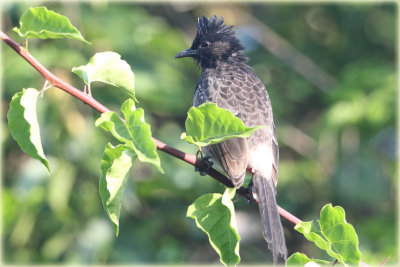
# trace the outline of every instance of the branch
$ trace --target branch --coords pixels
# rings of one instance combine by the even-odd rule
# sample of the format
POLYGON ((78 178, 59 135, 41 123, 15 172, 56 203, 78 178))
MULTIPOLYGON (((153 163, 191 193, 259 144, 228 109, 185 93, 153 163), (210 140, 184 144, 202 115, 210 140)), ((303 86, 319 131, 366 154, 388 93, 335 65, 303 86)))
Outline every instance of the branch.
MULTIPOLYGON (((0 38, 9 46, 13 49, 33 67, 49 82, 54 86, 72 95, 99 112, 102 113, 110 111, 110 110, 92 97, 80 90, 63 81, 52 73, 39 62, 22 46, 12 39, 2 31, 0 31, 0 38)), ((205 163, 194 155, 185 153, 166 144, 152 137, 158 149, 174 157, 184 161, 194 166, 204 169, 205 167, 205 163)), ((211 167, 207 172, 207 174, 221 183, 226 186, 233 188, 234 186, 230 179, 211 167)), ((281 216, 296 225, 298 223, 302 221, 282 208, 278 206, 279 212, 281 216)), ((254 199, 251 193, 247 188, 242 187, 237 189, 237 193, 249 200, 254 201, 254 199)))
MULTIPOLYGON (((9 46, 13 49, 32 66, 49 82, 54 86, 74 96, 94 109, 101 113, 108 112, 110 110, 92 97, 78 89, 65 82, 53 74, 33 57, 24 47, 17 43, 2 31, 0 29, 0 38, 9 46)), ((194 166, 201 168, 205 168, 205 162, 197 158, 196 155, 188 154, 172 147, 152 137, 158 149, 172 156, 182 160, 194 166)), ((233 188, 234 186, 230 179, 211 167, 207 172, 207 174, 226 186, 233 188)), ((289 212, 279 206, 278 205, 279 215, 295 225, 301 222, 301 220, 289 212)), ((258 202, 253 197, 251 193, 247 188, 242 187, 237 189, 237 193, 249 200, 258 202)), ((362 266, 369 267, 366 263, 360 261, 360 265, 362 266)), ((383 263, 385 263, 386 259, 383 263)))

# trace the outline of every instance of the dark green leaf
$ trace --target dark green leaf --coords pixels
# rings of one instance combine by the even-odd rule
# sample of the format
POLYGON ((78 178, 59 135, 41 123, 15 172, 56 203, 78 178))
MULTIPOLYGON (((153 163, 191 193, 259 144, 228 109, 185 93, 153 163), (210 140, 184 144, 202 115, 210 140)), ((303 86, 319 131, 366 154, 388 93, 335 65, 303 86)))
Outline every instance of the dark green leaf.
POLYGON ((236 222, 234 208, 231 199, 234 195, 235 190, 227 188, 223 195, 219 194, 206 194, 196 199, 194 203, 188 207, 187 216, 192 218, 196 221, 196 225, 206 233, 212 246, 219 255, 222 263, 226 265, 235 265, 240 262, 239 249, 239 242, 240 238, 236 229, 236 222))
POLYGON ((44 39, 53 38, 68 38, 77 39, 86 43, 91 44, 87 41, 86 41, 79 31, 71 24, 68 18, 53 11, 49 10, 45 7, 36 7, 34 8, 29 8, 23 15, 20 20, 20 28, 15 27, 13 30, 18 33, 21 37, 28 38, 39 38, 44 39))
POLYGON ((13 137, 24 152, 33 158, 40 160, 49 173, 50 169, 49 163, 44 154, 40 137, 40 130, 36 113, 36 105, 39 92, 35 89, 29 88, 15 94, 12 99, 10 104, 10 108, 7 114, 8 123, 10 131, 13 137))

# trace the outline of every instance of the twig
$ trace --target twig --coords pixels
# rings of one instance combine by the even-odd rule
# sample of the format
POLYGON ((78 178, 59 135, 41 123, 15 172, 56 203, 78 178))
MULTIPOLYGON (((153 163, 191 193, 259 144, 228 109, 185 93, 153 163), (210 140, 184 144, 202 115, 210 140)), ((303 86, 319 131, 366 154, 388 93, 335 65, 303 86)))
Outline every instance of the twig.
POLYGON ((301 220, 289 212, 279 206, 278 205, 278 209, 280 216, 281 216, 291 222, 295 225, 297 225, 297 224, 302 222, 302 220, 301 220))
POLYGON ((390 256, 389 256, 378 266, 383 267, 386 262, 390 259, 390 256))

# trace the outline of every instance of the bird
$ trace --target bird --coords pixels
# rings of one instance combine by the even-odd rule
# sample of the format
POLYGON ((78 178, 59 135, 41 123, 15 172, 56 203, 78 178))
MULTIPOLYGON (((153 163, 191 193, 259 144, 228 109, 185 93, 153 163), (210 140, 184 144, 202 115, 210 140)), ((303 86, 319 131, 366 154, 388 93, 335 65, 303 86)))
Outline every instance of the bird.
POLYGON ((276 198, 276 187, 278 180, 279 151, 270 98, 264 85, 254 73, 248 63, 248 57, 244 55, 244 48, 236 36, 232 26, 225 25, 223 17, 212 16, 208 18, 204 15, 197 20, 197 32, 190 48, 177 53, 175 58, 191 57, 202 71, 195 87, 193 102, 193 106, 197 107, 204 103, 216 103, 218 107, 226 109, 242 120, 246 127, 265 126, 255 131, 249 138, 233 138, 203 148, 202 152, 212 160, 220 164, 236 188, 240 188, 243 184, 247 169, 253 174, 250 184, 253 196, 258 202, 261 216, 262 232, 272 254, 274 264, 276 264, 279 258, 286 262, 287 252, 282 224, 280 220, 276 198))

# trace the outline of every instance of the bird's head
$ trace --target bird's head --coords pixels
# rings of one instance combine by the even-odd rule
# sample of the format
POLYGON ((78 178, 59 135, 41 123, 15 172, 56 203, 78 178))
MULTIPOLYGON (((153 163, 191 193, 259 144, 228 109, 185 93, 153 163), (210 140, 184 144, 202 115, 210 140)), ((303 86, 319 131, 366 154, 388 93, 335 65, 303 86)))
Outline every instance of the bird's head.
POLYGON ((196 63, 200 65, 203 69, 208 68, 215 68, 220 61, 227 61, 230 59, 236 59, 240 61, 246 61, 246 58, 241 53, 243 47, 235 36, 232 26, 228 26, 224 24, 223 17, 219 18, 215 15, 209 18, 203 15, 202 17, 198 19, 197 29, 197 33, 191 47, 177 54, 174 58, 192 57, 196 63))

